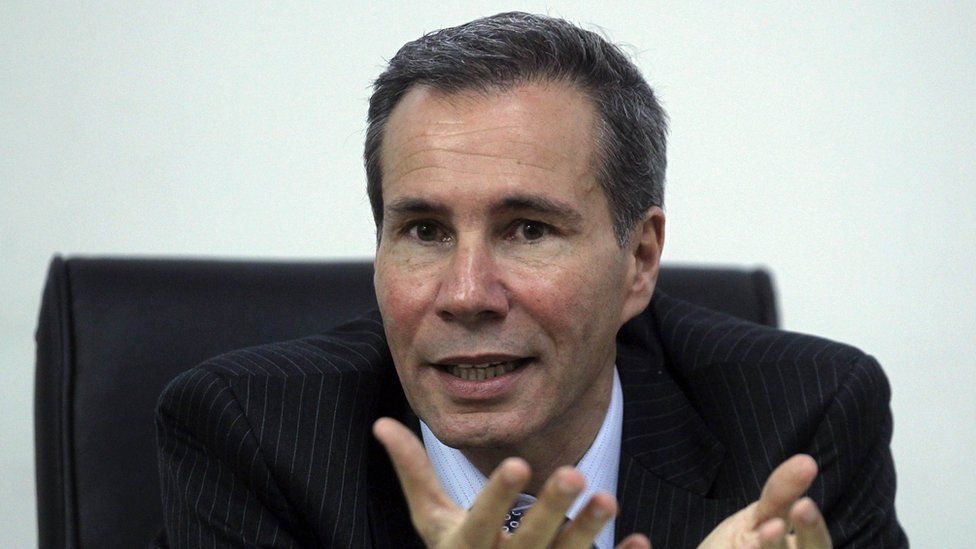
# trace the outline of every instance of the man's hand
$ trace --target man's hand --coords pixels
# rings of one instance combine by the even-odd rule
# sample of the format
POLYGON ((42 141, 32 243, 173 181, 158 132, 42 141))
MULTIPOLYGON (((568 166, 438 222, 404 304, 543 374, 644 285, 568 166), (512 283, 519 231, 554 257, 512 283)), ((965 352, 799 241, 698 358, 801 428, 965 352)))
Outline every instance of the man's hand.
MULTIPOLYGON (((505 517, 520 491, 530 479, 529 465, 521 458, 507 458, 493 471, 471 509, 467 511, 457 506, 443 490, 421 443, 411 431, 395 420, 383 418, 374 423, 373 432, 390 456, 398 476, 409 507, 413 524, 428 547, 439 548, 576 548, 589 548, 605 523, 616 514, 616 500, 611 494, 597 493, 586 505, 574 521, 562 528, 567 510, 584 488, 585 480, 580 472, 570 467, 563 467, 555 471, 545 483, 536 502, 525 516, 514 535, 504 534, 501 529, 505 517)), ((644 535, 635 534, 622 541, 618 549, 650 549, 650 542, 644 535)))
POLYGON ((792 457, 775 469, 768 479, 758 500, 720 523, 701 544, 699 548, 724 548, 757 549, 761 548, 782 549, 830 549, 832 545, 825 522, 815 503, 809 498, 803 496, 817 474, 817 463, 809 456, 800 454, 792 457))
MULTIPOLYGON (((586 485, 582 475, 572 467, 560 467, 545 483, 537 501, 526 515, 514 536, 501 532, 502 521, 519 492, 530 479, 529 464, 518 458, 505 459, 492 473, 471 509, 467 511, 457 506, 442 489, 422 444, 412 432, 395 420, 383 417, 374 424, 373 431, 391 457, 409 506, 412 522, 426 544, 435 548, 517 548, 570 547, 589 548, 604 524, 617 513, 616 502, 611 494, 599 493, 590 500, 574 521, 562 528, 566 511, 586 485)), ((769 477, 758 500, 720 523, 701 544, 701 548, 829 549, 832 545, 823 517, 812 500, 803 496, 817 474, 817 465, 810 456, 796 455, 777 467, 769 477)), ((650 549, 650 541, 642 534, 633 534, 621 542, 617 549, 650 549)))

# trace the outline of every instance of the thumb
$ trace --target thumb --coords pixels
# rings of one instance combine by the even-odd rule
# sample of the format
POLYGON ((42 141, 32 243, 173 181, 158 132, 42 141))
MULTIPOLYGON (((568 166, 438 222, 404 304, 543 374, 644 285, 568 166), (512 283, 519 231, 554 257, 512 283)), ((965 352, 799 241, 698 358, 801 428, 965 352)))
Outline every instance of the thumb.
POLYGON ((754 526, 776 517, 786 520, 788 512, 793 503, 803 496, 812 483, 818 471, 817 465, 813 458, 804 454, 796 454, 777 467, 766 481, 759 499, 756 504, 754 517, 755 521, 754 526))

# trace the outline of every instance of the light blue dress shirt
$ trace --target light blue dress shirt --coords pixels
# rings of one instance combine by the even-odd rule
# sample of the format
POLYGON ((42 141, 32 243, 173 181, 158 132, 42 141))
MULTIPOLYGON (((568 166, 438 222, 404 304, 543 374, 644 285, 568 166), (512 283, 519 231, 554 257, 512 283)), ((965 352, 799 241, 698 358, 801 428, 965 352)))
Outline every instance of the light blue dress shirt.
MULTIPOLYGON (((601 491, 616 496, 619 464, 623 414, 623 396, 618 374, 614 368, 614 379, 610 404, 601 426, 592 444, 576 466, 586 479, 586 488, 574 502, 567 512, 569 518, 574 519, 592 496, 601 491)), ((458 450, 447 446, 436 438, 425 423, 421 421, 421 431, 428 455, 444 490, 462 508, 469 510, 488 479, 458 450)), ((595 545, 600 549, 613 549, 615 520, 610 520, 595 538, 595 545)), ((535 498, 527 494, 520 494, 515 507, 523 507, 534 502, 535 498)))

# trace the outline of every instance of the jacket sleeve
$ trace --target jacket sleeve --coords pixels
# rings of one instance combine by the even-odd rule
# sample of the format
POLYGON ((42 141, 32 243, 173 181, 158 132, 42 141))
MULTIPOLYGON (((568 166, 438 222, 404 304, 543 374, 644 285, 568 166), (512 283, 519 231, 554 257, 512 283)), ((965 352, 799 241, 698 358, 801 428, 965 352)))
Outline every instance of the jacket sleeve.
POLYGON ((880 366, 873 357, 862 354, 841 382, 815 434, 811 452, 820 467, 820 473, 810 491, 811 496, 823 509, 835 547, 908 547, 908 541, 896 518, 895 507, 896 475, 889 446, 892 434, 892 416, 889 405, 890 387, 880 366))
POLYGON ((158 546, 167 543, 172 547, 292 547, 302 545, 295 519, 285 499, 275 484, 241 404, 223 376, 199 367, 182 374, 171 382, 160 397, 156 415, 159 467, 164 515, 165 534, 155 542, 158 546))

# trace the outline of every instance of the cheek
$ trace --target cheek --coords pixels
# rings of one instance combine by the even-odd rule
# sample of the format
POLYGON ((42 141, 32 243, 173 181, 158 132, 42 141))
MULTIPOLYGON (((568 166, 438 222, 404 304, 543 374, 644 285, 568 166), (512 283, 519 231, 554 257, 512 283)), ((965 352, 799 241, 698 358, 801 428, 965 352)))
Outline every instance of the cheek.
POLYGON ((397 341, 409 341, 418 324, 417 320, 422 317, 429 301, 426 295, 429 291, 429 284, 424 283, 428 278, 411 269, 405 269, 398 265, 377 263, 374 283, 378 305, 389 337, 397 341))
POLYGON ((532 276, 519 277, 518 290, 522 302, 533 317, 537 318, 550 334, 556 339, 588 337, 592 335, 592 326, 602 320, 606 312, 615 306, 614 296, 609 295, 609 284, 605 279, 590 272, 565 268, 540 274, 536 273, 532 276))
POLYGON ((519 300, 554 340, 570 340, 580 342, 600 337, 605 330, 604 326, 612 321, 619 306, 619 283, 613 263, 604 259, 593 264, 604 265, 603 269, 592 269, 578 265, 525 274, 516 278, 521 282, 517 283, 519 300))

